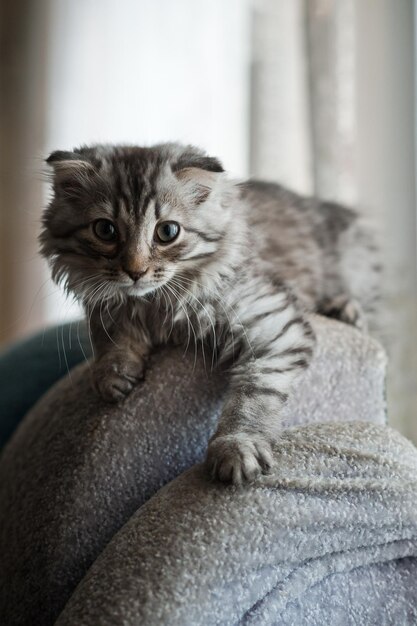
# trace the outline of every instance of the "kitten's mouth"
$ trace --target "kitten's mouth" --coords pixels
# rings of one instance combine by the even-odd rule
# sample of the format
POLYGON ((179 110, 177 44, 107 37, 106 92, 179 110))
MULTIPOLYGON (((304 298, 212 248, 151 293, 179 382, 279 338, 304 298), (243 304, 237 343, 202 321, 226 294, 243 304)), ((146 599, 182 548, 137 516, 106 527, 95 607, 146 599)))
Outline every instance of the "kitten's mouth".
POLYGON ((157 284, 133 284, 125 288, 129 296, 141 297, 152 292, 156 291, 159 285, 157 284))
POLYGON ((146 296, 148 294, 154 293, 159 290, 165 285, 169 282, 169 277, 165 274, 157 278, 153 277, 139 279, 138 281, 134 282, 130 282, 130 284, 124 283, 119 283, 120 287, 124 294, 126 294, 131 297, 136 297, 138 298, 146 296))

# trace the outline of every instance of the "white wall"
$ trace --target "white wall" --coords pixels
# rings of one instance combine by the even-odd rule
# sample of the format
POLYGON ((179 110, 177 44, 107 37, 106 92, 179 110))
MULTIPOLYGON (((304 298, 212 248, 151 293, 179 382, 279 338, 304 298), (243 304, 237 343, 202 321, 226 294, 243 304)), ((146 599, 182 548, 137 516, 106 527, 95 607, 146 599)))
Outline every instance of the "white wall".
POLYGON ((306 54, 305 21, 304 0, 258 0, 253 3, 252 46, 253 58, 252 67, 251 116, 251 153, 250 157, 251 175, 277 181, 301 193, 310 194, 313 190, 313 168, 311 148, 309 83, 308 85, 308 64, 306 54))

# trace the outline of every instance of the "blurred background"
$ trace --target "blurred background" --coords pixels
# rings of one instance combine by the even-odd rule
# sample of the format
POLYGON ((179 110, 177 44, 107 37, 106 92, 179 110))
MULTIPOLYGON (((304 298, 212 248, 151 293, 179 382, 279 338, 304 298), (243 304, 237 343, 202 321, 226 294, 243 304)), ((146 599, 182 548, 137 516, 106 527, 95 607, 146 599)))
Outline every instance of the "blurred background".
POLYGON ((49 280, 48 271, 36 252, 41 209, 47 204, 49 189, 42 179, 43 160, 50 151, 92 142, 122 142, 143 144, 171 140, 193 143, 220 157, 227 169, 239 176, 255 176, 279 181, 297 191, 353 205, 372 219, 383 235, 386 272, 383 280, 385 324, 390 353, 388 398, 391 422, 417 443, 417 322, 415 85, 416 81, 415 8, 412 0, 137 0, 2 0, 0 7, 0 345, 4 345, 31 332, 80 315, 80 311, 49 280))

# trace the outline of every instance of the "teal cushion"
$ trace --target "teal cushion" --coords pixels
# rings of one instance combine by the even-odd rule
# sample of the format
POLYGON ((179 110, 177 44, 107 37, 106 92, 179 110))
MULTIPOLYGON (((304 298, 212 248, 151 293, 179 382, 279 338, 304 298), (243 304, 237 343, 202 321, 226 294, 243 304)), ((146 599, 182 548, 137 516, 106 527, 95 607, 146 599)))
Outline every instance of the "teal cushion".
POLYGON ((51 328, 12 345, 0 353, 0 448, 2 448, 25 414, 31 407, 56 381, 64 376, 72 368, 91 354, 91 349, 86 328, 84 324, 73 323, 51 328))

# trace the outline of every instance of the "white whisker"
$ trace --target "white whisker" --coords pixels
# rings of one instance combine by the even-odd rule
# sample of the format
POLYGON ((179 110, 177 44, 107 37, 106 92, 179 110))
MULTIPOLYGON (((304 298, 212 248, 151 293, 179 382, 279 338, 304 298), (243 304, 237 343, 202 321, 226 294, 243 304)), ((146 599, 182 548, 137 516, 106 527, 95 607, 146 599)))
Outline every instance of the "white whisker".
POLYGON ((120 345, 117 344, 106 329, 103 318, 102 311, 103 304, 106 302, 106 298, 108 298, 109 290, 109 285, 105 284, 103 289, 101 290, 100 295, 100 301, 101 299, 99 310, 99 315, 101 323, 102 326, 105 333, 109 339, 116 347, 120 348, 120 345))
MULTIPOLYGON (((197 297, 188 289, 183 285, 174 279, 170 281, 178 288, 182 289, 182 291, 190 296, 201 306, 202 310, 206 313, 207 317, 212 329, 213 333, 213 344, 212 357, 211 372, 213 369, 216 356, 217 342, 216 332, 215 325, 210 314, 207 309, 197 297)), ((201 328, 201 321, 200 323, 200 330, 201 328)), ((201 340, 203 343, 203 336, 201 340)), ((198 317, 199 321, 201 319, 198 317)))
MULTIPOLYGON (((189 317, 185 308, 183 307, 184 312, 187 318, 188 318, 188 322, 190 326, 194 336, 194 354, 193 373, 195 370, 197 359, 197 348, 198 344, 197 337, 194 327, 189 317)), ((169 290, 180 305, 183 306, 178 295, 174 289, 171 285, 165 284, 165 288, 169 290)), ((172 315, 172 320, 174 320, 174 311, 172 315)))

